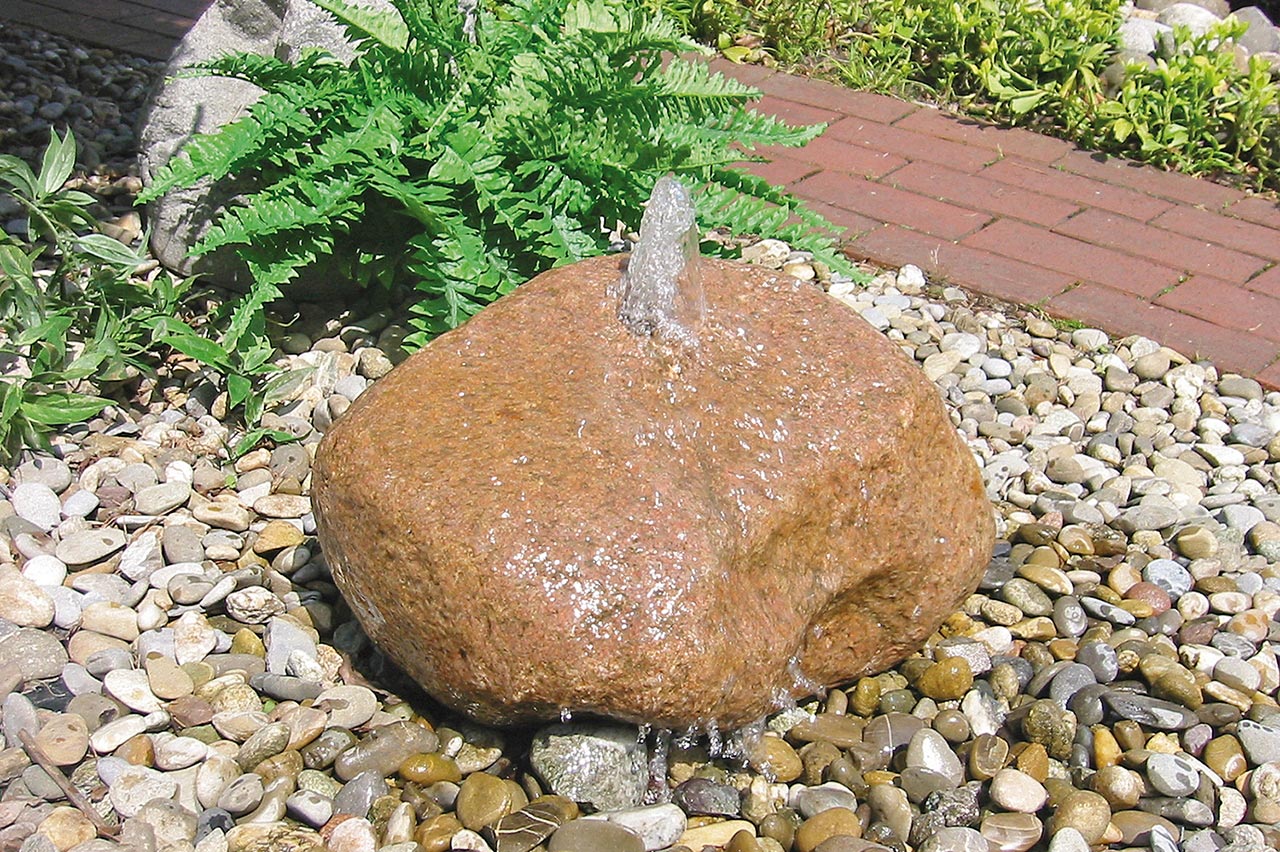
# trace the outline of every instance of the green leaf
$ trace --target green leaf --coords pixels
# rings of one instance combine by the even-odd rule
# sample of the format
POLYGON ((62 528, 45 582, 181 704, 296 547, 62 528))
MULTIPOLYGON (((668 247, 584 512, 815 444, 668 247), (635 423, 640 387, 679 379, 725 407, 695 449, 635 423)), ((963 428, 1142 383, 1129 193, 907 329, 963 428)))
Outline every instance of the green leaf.
POLYGON ((60 346, 64 345, 64 339, 73 322, 73 318, 64 312, 50 317, 36 326, 25 329, 14 338, 14 343, 18 346, 27 346, 37 342, 43 342, 60 346))
POLYGON ((20 195, 30 200, 35 198, 38 193, 36 176, 25 162, 18 158, 11 155, 0 155, 0 179, 17 189, 20 195))
POLYGON ((137 250, 124 245, 120 241, 105 234, 95 233, 78 237, 73 245, 76 250, 110 265, 127 270, 135 269, 144 259, 137 250))
POLYGON ((233 461, 240 458, 257 447, 262 441, 267 440, 279 445, 286 444, 298 441, 299 437, 289 432, 263 427, 259 427, 250 430, 231 448, 231 456, 233 461))
POLYGON ((36 194, 42 198, 51 195, 61 188, 69 178, 74 167, 76 154, 76 145, 73 133, 69 128, 64 136, 60 140, 55 131, 51 130, 51 140, 44 153, 36 194))
POLYGON ((21 413, 34 423, 50 426, 65 425, 82 422, 96 415, 113 403, 109 399, 68 392, 55 391, 24 399, 20 406, 21 413))
POLYGON ((1043 91, 1036 91, 1015 96, 1009 101, 1010 107, 1016 115, 1025 115, 1037 107, 1046 97, 1047 93, 1043 91))
POLYGON ((175 334, 167 334, 156 341, 221 372, 231 369, 229 353, 224 348, 214 341, 193 335, 175 334))
POLYGON ((228 400, 231 407, 239 406, 249 395, 252 391, 252 384, 249 379, 241 375, 235 374, 227 375, 228 400))

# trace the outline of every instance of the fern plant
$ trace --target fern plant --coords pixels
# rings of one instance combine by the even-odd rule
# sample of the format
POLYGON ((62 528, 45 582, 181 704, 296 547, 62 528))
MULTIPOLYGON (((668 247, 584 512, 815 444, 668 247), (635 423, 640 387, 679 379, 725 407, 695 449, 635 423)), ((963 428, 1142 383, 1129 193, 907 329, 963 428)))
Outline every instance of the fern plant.
POLYGON ((769 145, 801 146, 821 132, 822 126, 796 128, 746 108, 759 92, 677 56, 696 49, 669 20, 608 0, 508 0, 481 8, 455 0, 391 0, 392 9, 376 10, 339 0, 314 0, 341 24, 357 51, 348 65, 314 48, 292 63, 251 55, 233 55, 198 67, 197 71, 245 79, 265 91, 246 116, 213 134, 195 138, 158 174, 141 201, 205 178, 250 177, 256 190, 225 211, 194 250, 199 253, 230 247, 247 263, 255 283, 232 317, 221 345, 231 351, 258 332, 263 306, 303 270, 320 263, 363 283, 408 281, 422 294, 410 320, 417 330, 410 344, 457 325, 491 301, 546 268, 608 251, 608 227, 619 221, 634 226, 657 177, 673 171, 693 187, 701 226, 783 238, 838 270, 853 271, 835 250, 834 227, 781 191, 735 166, 769 145))

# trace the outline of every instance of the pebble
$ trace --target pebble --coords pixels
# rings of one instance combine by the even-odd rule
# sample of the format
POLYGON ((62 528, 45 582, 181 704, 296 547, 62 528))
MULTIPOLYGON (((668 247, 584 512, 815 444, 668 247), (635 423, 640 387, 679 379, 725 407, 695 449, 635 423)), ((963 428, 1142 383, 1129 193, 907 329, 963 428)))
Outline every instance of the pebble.
MULTIPOLYGON (((595 852, 606 849, 618 852, 645 852, 645 846, 641 837, 623 826, 604 820, 574 820, 564 824, 551 835, 547 845, 548 852, 595 852)), ((707 843, 703 837, 687 838, 687 834, 678 839, 681 844, 688 846, 690 841, 701 844, 694 848, 700 849, 705 845, 723 845, 723 843, 707 843)), ((716 833, 704 832, 707 838, 718 838, 723 834, 722 830, 716 833)), ((732 825, 732 823, 721 823, 717 825, 732 825)), ((742 823, 748 827, 751 823, 742 823)))
POLYGON ((997 772, 990 782, 989 794, 993 802, 1005 810, 1021 813, 1034 813, 1044 806, 1048 799, 1048 793, 1044 786, 1034 778, 1016 769, 1006 768, 997 772))
POLYGON ((65 564, 72 566, 87 565, 101 561, 125 546, 127 538, 122 531, 112 528, 101 528, 76 532, 58 542, 55 552, 56 557, 65 564))

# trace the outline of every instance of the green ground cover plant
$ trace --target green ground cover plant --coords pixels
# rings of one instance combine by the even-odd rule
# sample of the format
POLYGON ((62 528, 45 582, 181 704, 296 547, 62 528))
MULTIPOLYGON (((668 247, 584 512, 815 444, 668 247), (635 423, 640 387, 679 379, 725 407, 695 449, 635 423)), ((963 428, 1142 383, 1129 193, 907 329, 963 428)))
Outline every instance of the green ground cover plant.
POLYGON ((241 54, 207 64, 198 71, 246 79, 266 91, 247 116, 214 134, 196 138, 156 178, 141 201, 202 179, 234 174, 255 186, 240 205, 227 209, 195 249, 198 254, 230 246, 247 263, 255 284, 233 313, 222 346, 229 352, 261 336, 262 308, 291 281, 317 265, 361 283, 405 284, 417 289, 411 345, 459 324, 487 304, 544 269, 609 250, 609 230, 619 221, 636 228, 643 203, 659 176, 673 171, 692 186, 702 228, 781 237, 835 268, 852 271, 835 249, 834 227, 777 189, 735 167, 763 145, 802 146, 823 128, 790 126, 746 108, 758 92, 678 56, 695 48, 668 19, 608 0, 521 0, 478 6, 453 0, 391 0, 395 10, 380 13, 339 0, 315 0, 345 27, 358 52, 350 64, 314 49, 292 62, 241 54))
POLYGON ((1243 25, 1231 19, 1201 37, 1179 29, 1154 62, 1115 66, 1122 18, 1119 0, 709 0, 692 9, 685 0, 653 0, 671 11, 698 37, 720 47, 731 60, 758 60, 762 52, 783 65, 831 78, 856 88, 931 99, 1007 123, 1020 124, 1061 135, 1098 150, 1131 157, 1197 175, 1232 175, 1257 188, 1280 189, 1280 92, 1264 60, 1254 56, 1243 68, 1222 45, 1242 34, 1243 25))
POLYGON ((57 427, 84 421, 103 411, 112 401, 100 395, 102 387, 154 372, 166 339, 199 338, 198 333, 176 316, 192 282, 162 273, 147 281, 132 273, 147 258, 111 237, 95 231, 96 222, 90 211, 93 196, 64 187, 76 163, 76 142, 69 130, 64 137, 53 133, 38 173, 17 157, 0 154, 0 189, 15 198, 27 211, 29 225, 25 239, 0 233, 0 452, 10 457, 24 447, 47 447, 49 436, 57 427))

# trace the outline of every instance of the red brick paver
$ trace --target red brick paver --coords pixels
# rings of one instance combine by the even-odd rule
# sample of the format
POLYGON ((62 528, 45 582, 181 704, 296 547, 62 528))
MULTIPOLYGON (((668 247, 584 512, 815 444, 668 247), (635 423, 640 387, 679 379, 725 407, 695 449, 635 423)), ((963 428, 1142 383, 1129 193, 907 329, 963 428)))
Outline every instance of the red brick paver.
MULTIPOLYGON (((716 59, 713 67, 763 91, 759 108, 795 122, 824 122, 828 130, 805 149, 768 151, 774 162, 751 165, 754 172, 788 188, 843 228, 850 255, 885 264, 915 263, 937 280, 1092 324, 1117 334, 1142 334, 1280 389, 1280 208, 1275 201, 1206 181, 1078 149, 1066 142, 1018 129, 1002 128, 893 98, 716 59)), ((158 58, 166 58, 175 42, 209 4, 209 0, 0 0, 0 17, 158 58)))

